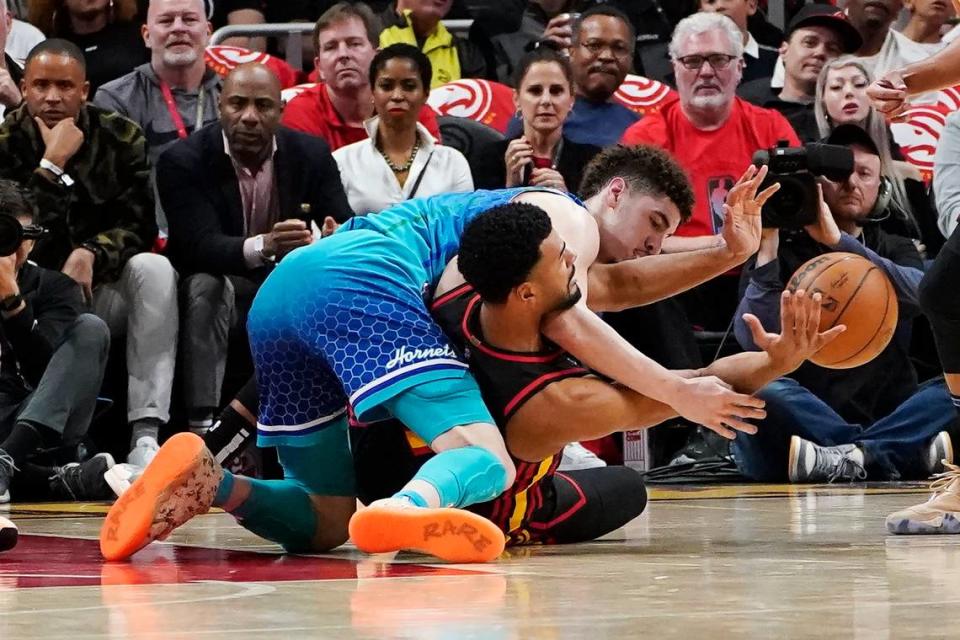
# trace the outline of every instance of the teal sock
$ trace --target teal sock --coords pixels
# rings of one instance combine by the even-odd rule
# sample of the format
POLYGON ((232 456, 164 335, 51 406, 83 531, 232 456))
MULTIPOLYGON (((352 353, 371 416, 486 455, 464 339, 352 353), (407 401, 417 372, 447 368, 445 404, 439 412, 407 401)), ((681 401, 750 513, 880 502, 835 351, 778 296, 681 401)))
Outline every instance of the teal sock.
MULTIPOLYGON (((311 551, 317 528, 317 517, 307 491, 302 485, 290 479, 278 480, 262 480, 244 477, 251 486, 250 494, 240 505, 229 511, 243 527, 263 538, 278 543, 290 552, 311 551)), ((221 507, 229 497, 234 483, 234 476, 226 471, 213 503, 221 507)))
POLYGON ((214 499, 213 506, 217 507, 221 507, 226 503, 230 496, 234 485, 234 475, 229 471, 225 469, 223 471, 223 476, 214 499))
MULTIPOLYGON (((440 496, 440 507, 462 507, 491 500, 500 495, 506 488, 506 470, 498 457, 487 449, 476 446, 467 446, 440 452, 426 462, 414 476, 414 480, 420 480, 428 483, 434 487, 440 496)), ((401 491, 395 497, 406 497, 419 506, 427 506, 423 497, 411 491, 401 491)))

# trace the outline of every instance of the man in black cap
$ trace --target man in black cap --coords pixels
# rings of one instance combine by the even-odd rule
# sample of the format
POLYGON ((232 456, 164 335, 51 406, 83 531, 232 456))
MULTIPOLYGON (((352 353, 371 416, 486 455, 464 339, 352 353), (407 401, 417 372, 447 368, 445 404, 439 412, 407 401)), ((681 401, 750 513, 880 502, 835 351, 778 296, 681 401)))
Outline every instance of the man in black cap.
POLYGON ((738 89, 739 96, 759 106, 780 111, 790 122, 802 142, 813 141, 819 137, 813 107, 817 77, 825 64, 844 53, 853 53, 862 45, 862 38, 857 30, 834 5, 817 3, 804 6, 791 21, 785 39, 779 51, 785 72, 782 90, 771 88, 771 77, 757 79, 743 84, 738 89))
POLYGON ((734 334, 743 349, 756 350, 742 314, 751 312, 767 327, 780 312, 780 297, 791 275, 809 259, 834 251, 853 253, 867 259, 891 281, 899 304, 897 332, 884 350, 873 361, 848 369, 826 369, 811 363, 757 391, 756 396, 766 401, 766 418, 756 422, 758 430, 755 435, 739 434, 731 446, 739 471, 756 481, 810 483, 839 481, 921 479, 941 469, 941 461, 954 462, 953 443, 957 437, 957 419, 944 380, 937 379, 920 386, 909 356, 909 336, 913 319, 919 314, 918 291, 924 265, 911 239, 885 232, 877 223, 884 217, 889 201, 889 187, 882 176, 878 148, 867 132, 853 124, 840 125, 822 142, 851 148, 855 167, 846 180, 833 182, 821 179, 822 197, 818 221, 801 229, 764 229, 757 257, 743 271, 747 284, 735 317, 734 334))

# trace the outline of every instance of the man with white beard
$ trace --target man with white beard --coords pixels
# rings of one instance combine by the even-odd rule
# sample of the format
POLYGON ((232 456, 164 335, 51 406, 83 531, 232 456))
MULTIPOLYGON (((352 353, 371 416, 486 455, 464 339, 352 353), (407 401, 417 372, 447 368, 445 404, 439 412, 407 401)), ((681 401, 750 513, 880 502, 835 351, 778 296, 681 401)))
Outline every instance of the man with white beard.
MULTIPOLYGON (((674 30, 669 48, 679 99, 664 106, 657 112, 646 116, 625 131, 621 142, 628 145, 644 144, 660 147, 672 154, 689 176, 695 199, 692 218, 678 227, 676 235, 663 242, 664 253, 709 248, 724 224, 723 202, 739 177, 751 164, 754 151, 774 147, 781 139, 796 147, 800 143, 790 123, 779 112, 755 106, 736 96, 744 67, 742 34, 731 19, 721 14, 699 12, 681 20, 674 30)), ((691 323, 710 330, 723 331, 729 324, 738 303, 738 277, 725 275, 697 287, 683 299, 689 318, 676 318, 669 324, 686 327, 691 323)))
POLYGON ((205 14, 203 0, 151 0, 142 32, 145 44, 151 51, 151 60, 133 71, 100 87, 92 101, 99 107, 115 111, 138 123, 145 132, 151 166, 155 166, 159 154, 177 140, 188 136, 192 131, 216 120, 220 83, 219 75, 206 68, 204 53, 212 30, 205 14))
MULTIPOLYGON (((750 164, 754 151, 775 146, 778 140, 786 140, 792 145, 799 144, 796 134, 786 119, 778 112, 754 106, 735 96, 744 65, 742 36, 734 23, 725 16, 713 13, 696 13, 682 20, 675 29, 669 48, 680 98, 629 127, 622 136, 622 144, 646 144, 661 147, 671 153, 690 176, 695 196, 694 214, 691 220, 679 227, 677 236, 710 236, 719 232, 723 217, 723 198, 750 164)), ((670 243, 664 243, 665 252, 670 243)))

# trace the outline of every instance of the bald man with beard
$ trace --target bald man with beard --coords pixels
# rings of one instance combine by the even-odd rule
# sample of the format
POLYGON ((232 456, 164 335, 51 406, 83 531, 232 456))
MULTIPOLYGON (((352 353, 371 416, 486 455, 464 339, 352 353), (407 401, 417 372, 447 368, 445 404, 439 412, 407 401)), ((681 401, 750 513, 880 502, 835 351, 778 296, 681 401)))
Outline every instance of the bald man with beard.
POLYGON ((352 215, 330 148, 322 139, 281 127, 282 105, 278 78, 263 65, 253 64, 239 67, 227 75, 219 99, 219 121, 206 126, 160 155, 156 170, 159 201, 169 220, 169 255, 180 276, 182 323, 179 354, 185 377, 185 398, 191 430, 202 434, 210 425, 220 401, 230 330, 239 327, 264 277, 287 252, 311 242, 310 222, 321 224, 327 215, 342 223, 352 215))

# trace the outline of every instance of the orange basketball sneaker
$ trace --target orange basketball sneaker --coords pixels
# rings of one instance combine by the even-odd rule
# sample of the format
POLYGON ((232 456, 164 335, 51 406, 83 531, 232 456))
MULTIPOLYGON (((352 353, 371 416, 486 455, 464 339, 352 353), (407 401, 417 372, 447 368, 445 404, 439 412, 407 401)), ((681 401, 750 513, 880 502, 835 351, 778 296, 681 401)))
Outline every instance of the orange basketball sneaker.
POLYGON ((502 553, 505 545, 505 537, 501 530, 489 520, 466 510, 455 508, 431 508, 419 507, 402 498, 388 498, 375 501, 352 516, 349 525, 350 538, 359 549, 367 553, 381 553, 405 550, 422 552, 450 562, 461 563, 476 563, 492 561, 502 553))
POLYGON ((127 558, 154 540, 166 538, 172 531, 196 515, 206 513, 212 504, 223 475, 222 470, 200 437, 191 433, 178 433, 169 439, 159 450, 144 472, 114 504, 107 515, 100 534, 100 547, 103 557, 108 560, 119 560, 127 558))

